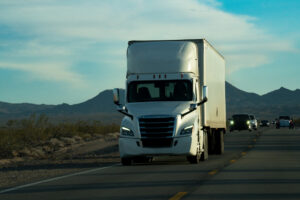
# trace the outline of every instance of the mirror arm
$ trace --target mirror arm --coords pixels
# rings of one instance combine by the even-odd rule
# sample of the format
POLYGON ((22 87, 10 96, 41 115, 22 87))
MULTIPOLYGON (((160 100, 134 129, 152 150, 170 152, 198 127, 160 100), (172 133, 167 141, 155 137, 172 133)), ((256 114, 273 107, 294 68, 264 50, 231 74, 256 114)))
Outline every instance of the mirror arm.
POLYGON ((119 110, 117 111, 125 115, 126 116, 128 116, 132 121, 133 119, 133 115, 130 114, 122 110, 119 110))
MULTIPOLYGON (((199 106, 203 104, 208 101, 208 98, 206 97, 203 99, 198 103, 197 102, 197 106, 199 106)), ((194 111, 195 110, 197 109, 195 108, 194 108, 190 110, 182 114, 181 113, 181 118, 182 118, 186 115, 194 111)))
POLYGON ((195 109, 197 108, 193 109, 186 112, 182 114, 181 113, 181 118, 182 118, 186 115, 194 111, 195 110, 197 110, 195 109))
POLYGON ((203 99, 198 103, 197 102, 197 106, 199 106, 203 104, 208 101, 208 98, 206 97, 203 99))

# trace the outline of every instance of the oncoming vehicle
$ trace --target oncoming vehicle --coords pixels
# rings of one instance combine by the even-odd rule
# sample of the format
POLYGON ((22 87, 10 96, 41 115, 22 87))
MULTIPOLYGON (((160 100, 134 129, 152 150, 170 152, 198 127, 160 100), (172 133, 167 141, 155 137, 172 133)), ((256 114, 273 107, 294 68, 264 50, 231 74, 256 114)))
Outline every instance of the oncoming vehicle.
POLYGON ((261 120, 260 123, 260 127, 269 127, 270 125, 269 121, 267 120, 261 120))
POLYGON ((250 123, 250 116, 247 114, 234 114, 236 115, 232 115, 232 118, 229 123, 230 123, 229 127, 230 131, 231 132, 235 130, 241 131, 242 130, 247 130, 251 131, 252 129, 252 127, 250 123))
POLYGON ((291 118, 288 116, 279 116, 278 123, 277 121, 278 125, 277 124, 276 128, 285 127, 290 127, 290 122, 291 118))
POLYGON ((155 156, 166 155, 185 155, 190 163, 198 163, 208 158, 208 153, 213 154, 222 154, 224 151, 224 135, 226 128, 225 78, 225 60, 205 39, 197 39, 195 40, 170 40, 148 41, 129 41, 127 52, 127 67, 125 99, 125 105, 119 104, 119 89, 114 89, 114 102, 118 107, 118 111, 125 115, 121 123, 119 143, 119 149, 122 165, 130 165, 137 160, 147 160, 155 156))
POLYGON ((257 130, 258 126, 258 124, 257 120, 254 115, 249 115, 250 119, 251 130, 252 129, 257 130))

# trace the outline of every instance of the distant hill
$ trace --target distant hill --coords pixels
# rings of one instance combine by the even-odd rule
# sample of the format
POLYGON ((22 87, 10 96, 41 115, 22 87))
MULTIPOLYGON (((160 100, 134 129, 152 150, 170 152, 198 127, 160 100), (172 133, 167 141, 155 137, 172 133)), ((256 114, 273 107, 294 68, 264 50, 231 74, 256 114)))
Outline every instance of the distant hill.
POLYGON ((11 114, 15 114, 33 112, 38 112, 43 110, 50 109, 56 107, 53 105, 45 105, 43 104, 39 105, 35 104, 23 103, 14 104, 10 103, 0 102, 0 115, 11 114))
POLYGON ((300 117, 300 90, 298 89, 293 91, 282 87, 278 89, 263 95, 259 95, 255 93, 249 93, 241 90, 226 82, 226 91, 227 117, 229 118, 232 114, 239 113, 250 113, 255 115, 259 118, 273 119, 281 115, 288 115, 296 117, 300 117))
MULTIPOLYGON (((15 104, 0 102, 0 123, 4 123, 9 119, 18 119, 27 117, 34 113, 39 114, 45 114, 55 121, 91 120, 98 120, 107 123, 115 122, 118 123, 123 116, 117 112, 112 100, 112 90, 106 90, 101 92, 96 96, 82 103, 71 105, 67 104, 51 105, 40 105, 23 103, 21 104, 15 104)), ((255 93, 249 93, 239 89, 226 81, 226 95, 227 117, 228 119, 232 114, 239 113, 252 113, 258 118, 263 119, 261 118, 273 119, 280 115, 290 115, 300 117, 300 90, 298 89, 294 91, 283 88, 278 89, 263 95, 259 95, 255 93)), ((124 101, 124 90, 121 90, 121 101, 124 101)))
POLYGON ((300 90, 298 89, 293 91, 285 88, 283 87, 281 87, 281 88, 268 93, 262 96, 262 100, 265 104, 272 105, 284 105, 291 106, 295 105, 300 104, 300 90))

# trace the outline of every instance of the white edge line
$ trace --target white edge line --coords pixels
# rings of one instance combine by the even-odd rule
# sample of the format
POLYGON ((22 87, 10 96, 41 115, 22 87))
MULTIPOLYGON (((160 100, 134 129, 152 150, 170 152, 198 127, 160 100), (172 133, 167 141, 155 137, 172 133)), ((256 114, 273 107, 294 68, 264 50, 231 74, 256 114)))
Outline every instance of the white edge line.
POLYGON ((92 169, 84 171, 78 172, 71 174, 61 176, 48 179, 47 179, 40 181, 23 185, 18 186, 11 188, 5 189, 1 191, 0 190, 0 194, 1 194, 17 190, 33 186, 44 183, 46 183, 71 177, 79 175, 87 174, 93 172, 102 170, 116 166, 121 164, 117 164, 113 165, 99 168, 92 169))

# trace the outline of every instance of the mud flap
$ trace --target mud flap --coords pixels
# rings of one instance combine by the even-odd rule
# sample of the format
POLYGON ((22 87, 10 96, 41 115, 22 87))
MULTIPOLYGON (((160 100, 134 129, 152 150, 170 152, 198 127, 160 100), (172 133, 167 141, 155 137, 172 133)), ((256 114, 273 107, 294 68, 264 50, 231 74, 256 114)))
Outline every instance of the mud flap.
POLYGON ((208 149, 208 153, 211 154, 217 154, 219 155, 224 153, 224 131, 222 130, 209 130, 208 137, 208 145, 209 143, 208 149))

